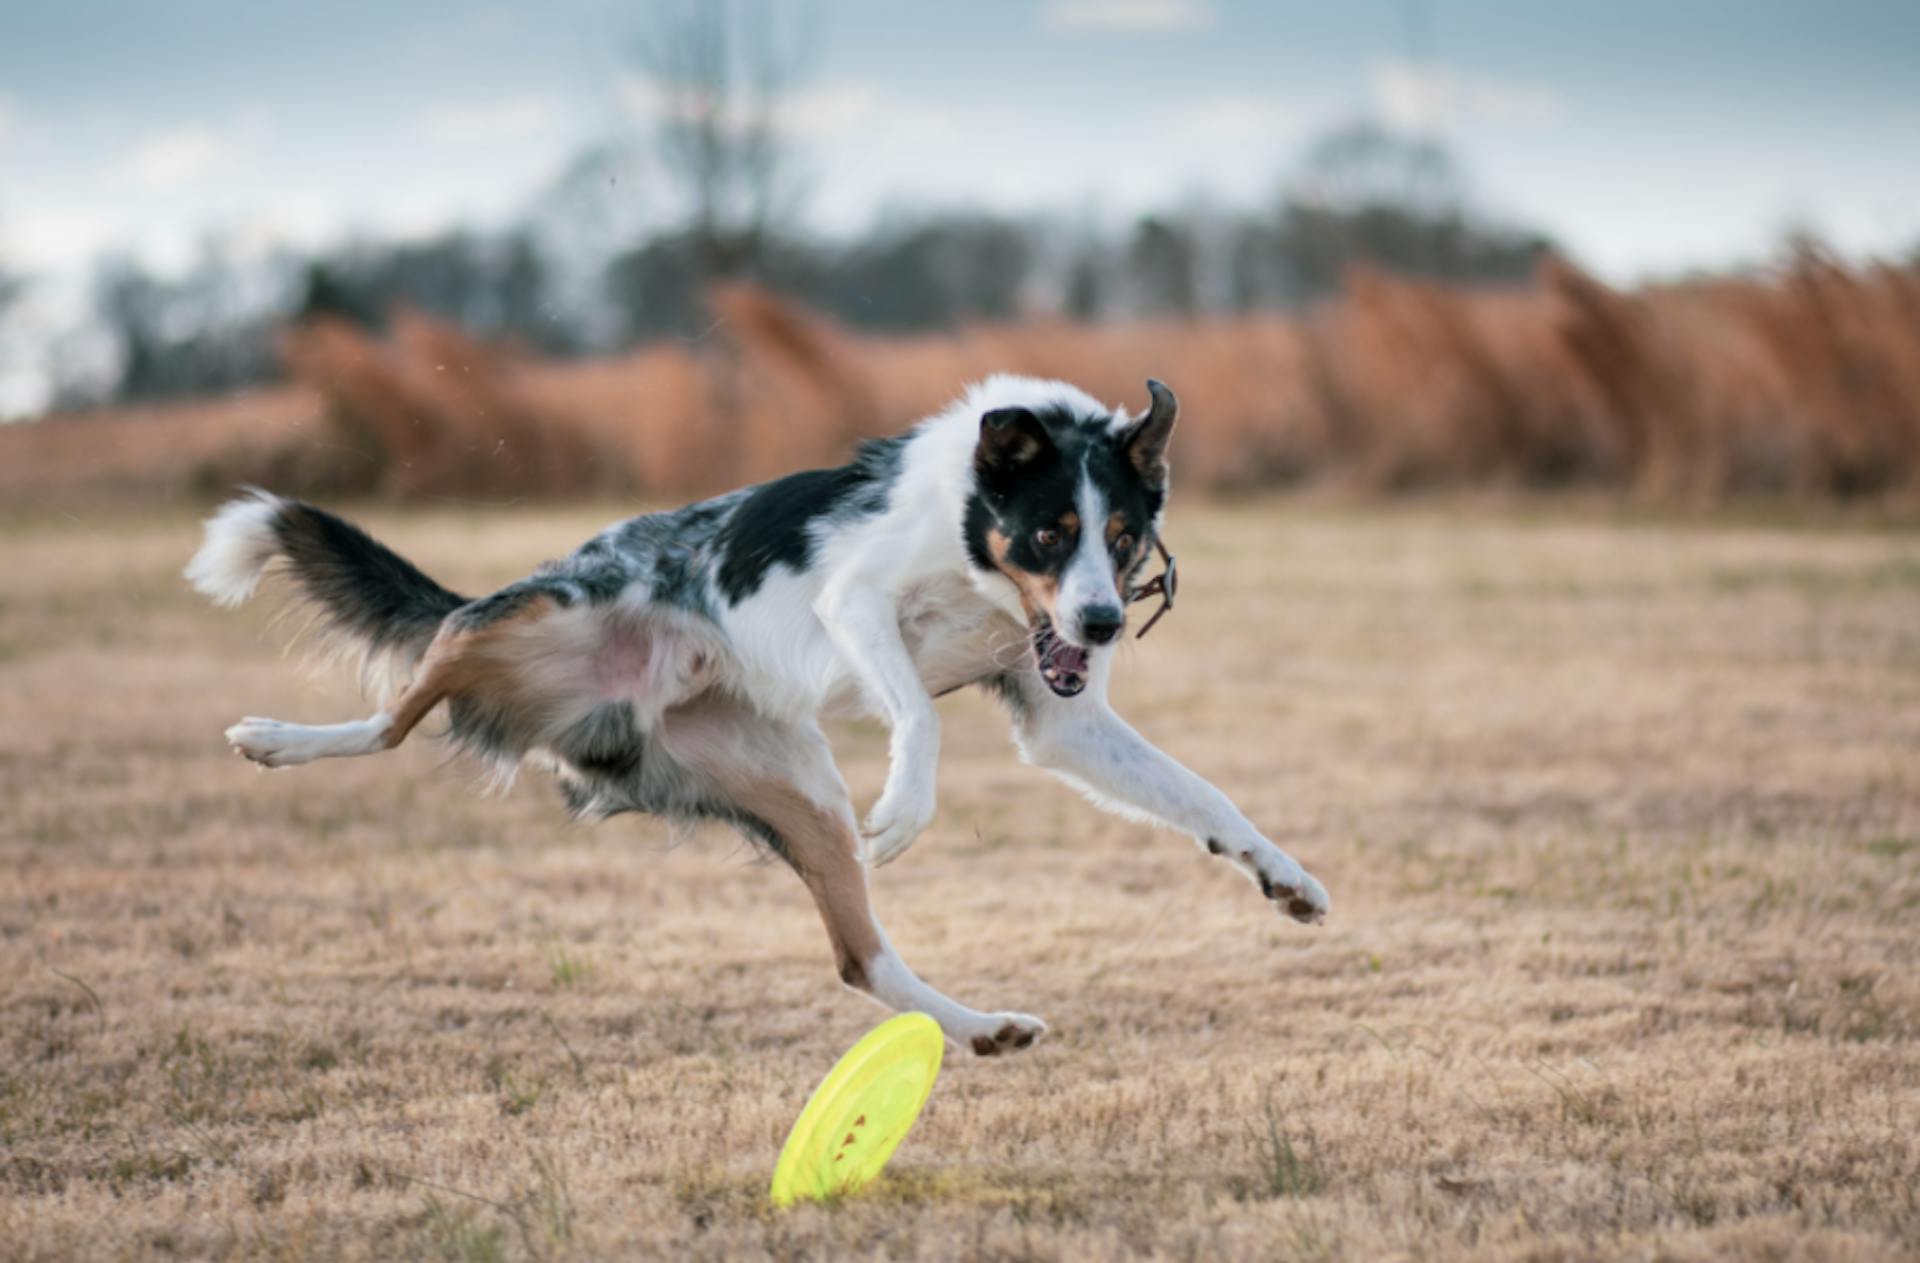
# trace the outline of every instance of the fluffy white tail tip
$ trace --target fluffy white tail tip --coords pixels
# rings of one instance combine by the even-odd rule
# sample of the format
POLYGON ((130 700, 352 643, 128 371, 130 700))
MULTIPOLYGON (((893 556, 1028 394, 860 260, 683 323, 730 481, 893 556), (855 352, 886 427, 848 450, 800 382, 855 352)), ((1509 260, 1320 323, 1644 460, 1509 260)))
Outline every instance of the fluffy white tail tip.
POLYGON ((221 606, 237 606, 251 597, 279 548, 274 522, 283 502, 263 491, 252 491, 223 505, 204 525, 204 541, 183 572, 192 587, 221 606))

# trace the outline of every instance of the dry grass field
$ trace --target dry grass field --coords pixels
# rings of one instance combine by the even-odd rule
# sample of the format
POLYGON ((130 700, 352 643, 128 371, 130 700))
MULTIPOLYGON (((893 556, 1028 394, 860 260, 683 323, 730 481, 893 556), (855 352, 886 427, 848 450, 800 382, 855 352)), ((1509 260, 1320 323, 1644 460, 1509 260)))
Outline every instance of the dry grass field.
MULTIPOLYGON (((824 937, 798 881, 721 835, 674 842, 647 820, 573 827, 537 778, 490 799, 426 743, 373 759, 261 774, 228 754, 219 731, 246 712, 322 720, 353 714, 348 683, 298 671, 260 611, 214 612, 177 578, 196 533, 185 510, 13 514, 0 541, 0 1257, 707 1258, 1915 1258, 1920 1236, 1920 535, 1846 525, 1632 522, 1501 509, 1182 506, 1172 515, 1187 599, 1155 636, 1127 648, 1119 703, 1151 737, 1213 778, 1330 886, 1335 912, 1324 929, 1296 927, 1187 841, 1104 816, 1012 758, 1000 715, 971 695, 947 702, 941 817, 906 858, 876 876, 877 902, 906 958, 959 999, 1044 1014, 1054 1034, 1026 1056, 982 1063, 955 1052, 925 1116, 880 1185, 840 1205, 773 1213, 763 1193, 782 1136, 818 1076, 881 1012, 837 987, 824 937)), ((371 526, 450 583, 479 590, 575 544, 611 511, 371 511, 371 526)), ((835 734, 863 804, 881 783, 884 734, 860 725, 835 734)))

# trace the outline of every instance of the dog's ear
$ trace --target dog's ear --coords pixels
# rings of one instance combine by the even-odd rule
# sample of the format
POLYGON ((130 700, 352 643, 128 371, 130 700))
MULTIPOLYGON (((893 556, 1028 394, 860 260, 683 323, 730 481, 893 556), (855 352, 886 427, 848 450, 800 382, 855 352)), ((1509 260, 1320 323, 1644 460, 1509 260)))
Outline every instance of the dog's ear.
POLYGON ((1002 475, 1016 471, 1031 463, 1052 447, 1052 442, 1039 418, 1029 409, 1022 407, 1007 407, 988 411, 982 416, 975 458, 976 470, 983 475, 1002 475))
POLYGON ((1178 413, 1178 403, 1172 391, 1158 380, 1148 379, 1147 386, 1151 400, 1150 410, 1120 436, 1120 444, 1139 473, 1151 482, 1164 482, 1168 472, 1166 451, 1178 413))

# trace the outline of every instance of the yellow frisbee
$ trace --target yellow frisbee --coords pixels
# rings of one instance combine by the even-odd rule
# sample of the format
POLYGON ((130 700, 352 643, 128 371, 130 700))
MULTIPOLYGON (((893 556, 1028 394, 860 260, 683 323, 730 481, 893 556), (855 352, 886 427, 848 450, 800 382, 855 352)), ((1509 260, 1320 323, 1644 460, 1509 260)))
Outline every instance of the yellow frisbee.
POLYGON ((938 1024, 924 1013, 911 1012, 889 1019, 863 1037, 833 1068, 812 1095, 792 1129, 775 1166, 770 1193, 775 1206, 786 1207, 798 1200, 827 1200, 853 1192, 876 1178, 916 1121, 934 1085, 942 1062, 945 1044, 938 1024))

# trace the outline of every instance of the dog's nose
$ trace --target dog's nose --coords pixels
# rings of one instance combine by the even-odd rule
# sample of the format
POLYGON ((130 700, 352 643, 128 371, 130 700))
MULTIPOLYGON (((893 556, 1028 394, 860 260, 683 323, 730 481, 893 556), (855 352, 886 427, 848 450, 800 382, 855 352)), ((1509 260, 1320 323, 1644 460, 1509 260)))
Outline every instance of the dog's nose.
POLYGON ((1083 635, 1093 644, 1102 645, 1112 641, 1124 628, 1124 612, 1117 607, 1111 605, 1089 606, 1081 610, 1080 625, 1083 635))

